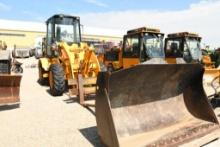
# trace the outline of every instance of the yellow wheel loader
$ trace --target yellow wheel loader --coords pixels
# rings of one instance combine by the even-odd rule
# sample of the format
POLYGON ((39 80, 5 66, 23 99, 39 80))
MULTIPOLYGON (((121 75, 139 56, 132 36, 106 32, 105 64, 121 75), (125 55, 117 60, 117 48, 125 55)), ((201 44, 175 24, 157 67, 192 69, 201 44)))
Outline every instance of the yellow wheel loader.
POLYGON ((22 75, 11 72, 12 61, 11 58, 10 51, 3 49, 5 50, 1 50, 0 48, 0 105, 10 105, 19 104, 20 100, 20 84, 22 76, 22 75))
POLYGON ((200 46, 201 38, 198 34, 187 32, 180 32, 178 33, 168 34, 166 39, 165 40, 165 47, 164 47, 166 55, 166 61, 169 63, 177 64, 182 61, 180 60, 183 59, 182 62, 189 63, 201 63, 202 59, 202 52, 200 46))
POLYGON ((97 81, 96 110, 96 117, 98 132, 102 142, 107 146, 112 147, 166 146, 178 146, 187 142, 205 135, 219 128, 217 119, 204 91, 202 80, 204 69, 201 64, 186 63, 181 61, 180 63, 169 63, 165 62, 165 54, 163 47, 163 34, 158 30, 145 27, 129 31, 124 37, 122 52, 122 59, 121 64, 123 69, 112 73, 104 72, 100 72, 97 81))
POLYGON ((123 46, 122 50, 121 57, 119 57, 119 61, 121 68, 126 69, 151 59, 156 59, 160 60, 165 58, 164 54, 163 45, 163 40, 164 34, 159 31, 161 30, 152 28, 142 27, 143 28, 139 28, 127 31, 127 35, 124 35, 123 42, 123 46))
POLYGON ((69 93, 72 97, 72 95, 76 95, 80 97, 80 104, 87 105, 84 101, 84 96, 87 95, 94 94, 95 92, 96 79, 99 71, 100 71, 100 66, 97 58, 92 48, 85 43, 81 42, 80 19, 81 18, 73 16, 58 14, 51 17, 46 21, 47 27, 47 32, 46 39, 43 46, 45 46, 44 51, 44 57, 39 59, 39 82, 44 83, 45 81, 49 81, 50 91, 53 96, 59 96, 64 93, 65 89, 69 89, 69 93))
POLYGON ((165 40, 165 45, 166 61, 169 63, 177 63, 182 60, 179 59, 184 59, 184 62, 189 63, 193 63, 191 62, 198 63, 202 63, 205 69, 205 72, 203 76, 203 84, 206 90, 208 97, 212 99, 212 104, 214 104, 215 98, 219 97, 219 89, 218 89, 220 85, 220 70, 219 68, 215 68, 214 62, 211 61, 210 57, 206 55, 202 55, 202 51, 200 46, 201 38, 198 34, 186 32, 182 32, 178 33, 168 34, 167 38, 165 40))

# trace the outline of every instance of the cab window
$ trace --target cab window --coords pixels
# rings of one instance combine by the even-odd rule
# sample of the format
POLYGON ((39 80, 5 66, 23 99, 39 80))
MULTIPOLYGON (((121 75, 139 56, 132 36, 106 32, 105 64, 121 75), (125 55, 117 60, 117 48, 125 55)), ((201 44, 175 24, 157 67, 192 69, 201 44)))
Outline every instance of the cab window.
POLYGON ((123 50, 124 57, 129 57, 138 58, 139 56, 140 49, 139 44, 139 37, 137 36, 128 37, 130 36, 126 37, 124 47, 124 52, 123 50))
POLYGON ((183 53, 183 51, 181 49, 182 40, 180 39, 176 39, 174 40, 167 40, 166 47, 166 56, 169 57, 182 57, 183 53))

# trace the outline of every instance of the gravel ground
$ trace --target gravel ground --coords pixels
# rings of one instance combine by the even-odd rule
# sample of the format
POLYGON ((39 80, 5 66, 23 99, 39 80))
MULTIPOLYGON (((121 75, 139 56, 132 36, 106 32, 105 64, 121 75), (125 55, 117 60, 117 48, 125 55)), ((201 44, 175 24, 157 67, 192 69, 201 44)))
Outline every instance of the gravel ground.
POLYGON ((20 108, 6 107, 0 107, 0 147, 5 147, 65 147, 73 146, 80 147, 101 146, 97 133, 96 123, 94 113, 94 109, 89 110, 81 106, 77 103, 75 99, 71 99, 65 94, 60 97, 52 97, 48 92, 49 88, 40 86, 37 82, 38 74, 37 68, 30 68, 30 65, 38 63, 34 58, 27 59, 19 60, 24 63, 23 65, 24 69, 23 78, 22 78, 20 95, 21 99, 20 108))

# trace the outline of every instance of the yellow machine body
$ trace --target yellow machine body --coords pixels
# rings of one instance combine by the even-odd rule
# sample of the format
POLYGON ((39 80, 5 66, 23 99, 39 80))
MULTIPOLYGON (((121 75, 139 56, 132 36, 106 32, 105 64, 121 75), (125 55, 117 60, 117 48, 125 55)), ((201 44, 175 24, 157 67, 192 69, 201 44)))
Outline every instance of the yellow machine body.
POLYGON ((84 90, 88 87, 94 87, 96 83, 96 78, 100 70, 100 66, 97 57, 94 52, 94 49, 87 44, 81 41, 80 22, 79 17, 72 16, 60 14, 57 14, 49 18, 46 22, 48 30, 46 40, 45 38, 42 45, 44 55, 43 58, 39 59, 39 81, 43 81, 47 80, 49 82, 51 94, 55 96, 62 95, 65 91, 65 89, 69 89, 69 94, 72 96, 80 96, 83 100, 82 96, 92 93, 95 93, 95 90, 92 91, 84 90), (86 82, 89 78, 91 82, 86 82), (49 37, 53 35, 53 38, 49 37), (80 76, 81 80, 78 80, 80 76), (52 28, 49 26, 53 26, 52 28))

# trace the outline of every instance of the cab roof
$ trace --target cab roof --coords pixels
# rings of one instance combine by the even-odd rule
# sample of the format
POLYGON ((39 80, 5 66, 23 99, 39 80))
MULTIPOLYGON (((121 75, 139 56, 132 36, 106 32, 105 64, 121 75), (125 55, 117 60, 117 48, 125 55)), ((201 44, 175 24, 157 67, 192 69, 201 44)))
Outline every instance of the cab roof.
POLYGON ((47 19, 46 23, 48 24, 52 19, 57 18, 71 18, 79 20, 81 18, 77 16, 68 15, 64 14, 56 14, 47 19))
POLYGON ((131 34, 146 33, 151 33, 164 34, 160 32, 160 29, 145 27, 141 27, 139 28, 138 28, 130 30, 127 31, 127 35, 131 34))
POLYGON ((169 37, 167 38, 171 38, 184 37, 188 37, 197 38, 201 38, 197 33, 187 32, 180 32, 176 33, 172 33, 167 35, 169 37))

